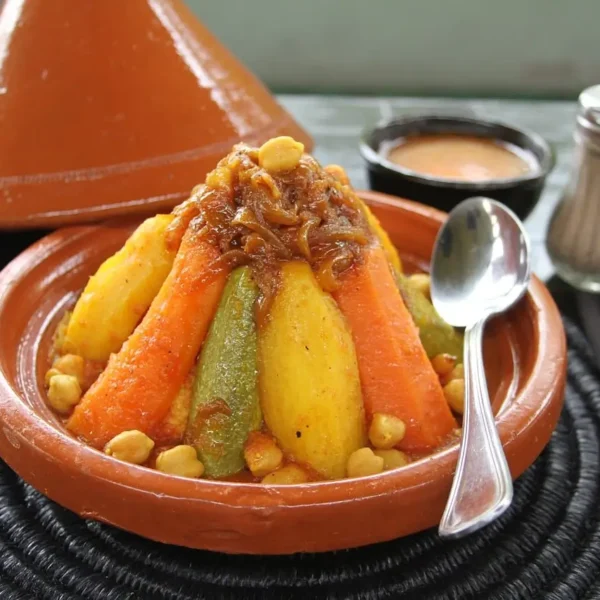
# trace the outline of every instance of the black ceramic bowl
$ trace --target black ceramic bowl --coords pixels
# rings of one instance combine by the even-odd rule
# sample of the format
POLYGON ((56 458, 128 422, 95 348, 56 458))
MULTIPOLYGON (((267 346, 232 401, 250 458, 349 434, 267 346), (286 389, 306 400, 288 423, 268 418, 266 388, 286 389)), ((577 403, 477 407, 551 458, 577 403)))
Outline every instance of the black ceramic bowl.
POLYGON ((475 196, 486 196, 497 200, 508 206, 523 220, 529 215, 538 201, 547 176, 554 166, 554 156, 550 147, 542 137, 532 132, 496 122, 461 117, 441 116, 420 116, 422 117, 401 118, 382 123, 365 133, 360 144, 360 151, 367 164, 371 189, 406 198, 430 205, 447 212, 463 200, 475 196), (501 141, 520 148, 533 157, 538 167, 516 178, 469 182, 462 180, 444 179, 415 172, 393 163, 386 158, 386 149, 391 147, 393 143, 409 136, 440 133, 466 135, 501 141))

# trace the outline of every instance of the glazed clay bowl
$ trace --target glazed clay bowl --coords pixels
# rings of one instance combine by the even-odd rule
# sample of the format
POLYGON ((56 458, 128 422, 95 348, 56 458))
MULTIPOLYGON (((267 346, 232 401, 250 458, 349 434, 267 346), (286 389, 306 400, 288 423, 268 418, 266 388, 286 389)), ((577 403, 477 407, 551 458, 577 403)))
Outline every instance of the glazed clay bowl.
MULTIPOLYGON (((342 549, 392 539, 437 525, 449 492, 458 452, 457 443, 401 469, 365 478, 287 486, 277 486, 184 479, 115 460, 71 437, 43 402, 43 376, 47 366, 52 332, 66 306, 72 304, 79 291, 102 261, 121 246, 135 225, 134 221, 64 229, 42 239, 14 260, 0 275, 0 327, 0 456, 26 481, 63 506, 84 517, 96 519, 161 542, 230 553, 273 554, 342 549)), ((563 399, 567 350, 560 315, 546 288, 534 277, 528 294, 511 312, 493 322, 487 330, 485 353, 489 385, 500 434, 514 478, 518 476, 534 461, 548 441, 558 419, 563 399)), ((426 266, 444 214, 427 207, 375 193, 362 193, 399 248, 408 266, 426 266)))
POLYGON ((505 204, 523 220, 532 212, 538 202, 547 178, 555 163, 553 151, 547 142, 535 132, 498 122, 472 118, 430 115, 394 119, 380 124, 364 134, 360 146, 360 151, 366 163, 371 188, 378 191, 406 197, 448 212, 465 199, 475 196, 486 196, 505 204), (508 144, 530 156, 538 166, 517 177, 484 181, 468 181, 447 179, 416 172, 387 160, 386 149, 395 145, 400 139, 434 134, 464 135, 508 144))

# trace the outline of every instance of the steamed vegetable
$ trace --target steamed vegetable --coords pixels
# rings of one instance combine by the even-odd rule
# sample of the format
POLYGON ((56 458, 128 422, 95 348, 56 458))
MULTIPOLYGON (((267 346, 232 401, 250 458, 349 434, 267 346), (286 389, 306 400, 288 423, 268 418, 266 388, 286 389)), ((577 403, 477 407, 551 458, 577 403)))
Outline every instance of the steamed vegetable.
POLYGON ((230 276, 203 348, 194 383, 192 406, 186 433, 186 442, 196 448, 208 476, 222 477, 234 474, 244 468, 244 445, 249 433, 259 428, 262 420, 257 387, 257 337, 254 319, 254 306, 258 293, 258 289, 252 278, 251 267, 238 267, 230 276))
POLYGON ((179 443, 183 438, 187 427, 192 401, 193 374, 189 373, 179 391, 175 397, 165 418, 153 428, 151 435, 158 445, 170 445, 179 443))
POLYGON ((433 369, 420 341, 418 331, 400 295, 383 249, 378 245, 366 250, 363 262, 355 265, 341 276, 341 285, 334 295, 351 328, 358 359, 365 408, 369 419, 376 413, 393 415, 406 423, 406 434, 397 447, 404 450, 425 450, 438 446, 456 425, 446 401, 437 375, 433 369))
POLYGON ((259 377, 262 408, 266 424, 284 451, 293 455, 296 460, 306 463, 326 478, 340 478, 344 476, 347 458, 366 443, 365 427, 357 362, 352 338, 345 322, 331 297, 320 288, 309 265, 303 262, 289 262, 282 266, 280 289, 272 305, 269 319, 259 332, 259 377))
POLYGON ((377 237, 383 248, 388 261, 391 266, 396 273, 402 273, 402 263, 398 252, 396 248, 389 237, 388 233, 384 230, 376 216, 373 213, 365 202, 361 200, 361 207, 367 219, 368 224, 377 237))
POLYGON ((440 317, 432 304, 422 292, 412 285, 410 279, 399 272, 396 276, 397 284, 405 304, 411 315, 414 322, 418 329, 421 342, 429 358, 433 358, 441 354, 450 354, 462 362, 463 344, 463 335, 444 321, 440 317))
POLYGON ((165 233, 173 217, 169 215, 158 215, 143 222, 118 252, 104 262, 88 283, 77 303, 70 319, 63 344, 63 351, 81 356, 89 360, 107 361, 111 353, 118 351, 137 325, 161 287, 172 266, 175 254, 167 249, 165 242, 165 233))
POLYGON ((387 259, 393 270, 400 291, 405 304, 418 328, 421 341, 429 358, 432 358, 440 354, 450 354, 462 361, 463 336, 451 326, 441 319, 432 304, 425 295, 412 284, 409 278, 402 273, 402 264, 397 250, 375 216, 365 202, 361 203, 371 229, 375 233, 385 252, 387 259))
POLYGON ((65 316, 54 339, 51 367, 44 376, 48 404, 67 418, 67 428, 76 436, 117 459, 181 477, 246 480, 251 477, 267 485, 285 485, 348 477, 371 476, 402 465, 447 441, 457 426, 451 411, 460 412, 464 393, 461 359, 462 337, 438 317, 430 301, 430 277, 424 273, 405 277, 399 253, 371 208, 354 193, 345 170, 337 164, 323 168, 290 137, 277 137, 257 148, 237 143, 173 213, 146 220, 89 281, 72 314, 65 316))
POLYGON ((82 437, 94 446, 101 447, 116 435, 127 430, 138 430, 148 434, 165 418, 193 365, 219 302, 227 276, 227 269, 214 264, 220 255, 219 250, 199 235, 194 228, 190 226, 182 242, 171 271, 142 321, 117 354, 112 355, 106 368, 75 409, 67 425, 73 433, 82 437))

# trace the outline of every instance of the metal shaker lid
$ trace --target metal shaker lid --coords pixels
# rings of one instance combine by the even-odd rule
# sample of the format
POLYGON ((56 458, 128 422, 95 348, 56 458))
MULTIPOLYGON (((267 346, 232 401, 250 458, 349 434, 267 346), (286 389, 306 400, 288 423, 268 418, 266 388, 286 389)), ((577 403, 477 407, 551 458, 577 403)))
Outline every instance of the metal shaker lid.
POLYGON ((579 97, 579 115, 584 118, 592 125, 600 127, 600 85, 595 85, 584 90, 579 97))

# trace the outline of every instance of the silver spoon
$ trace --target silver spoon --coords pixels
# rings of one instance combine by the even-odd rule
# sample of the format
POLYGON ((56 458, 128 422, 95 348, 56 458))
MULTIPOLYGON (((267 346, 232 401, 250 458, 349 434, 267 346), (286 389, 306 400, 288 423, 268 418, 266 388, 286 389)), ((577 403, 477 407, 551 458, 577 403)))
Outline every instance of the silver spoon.
POLYGON ((431 275, 431 294, 433 303, 440 316, 451 325, 465 328, 464 357, 465 381, 465 403, 462 438, 457 466, 449 498, 439 528, 439 536, 447 538, 461 537, 479 529, 493 521, 509 507, 513 496, 512 479, 495 424, 484 372, 482 342, 484 326, 489 318, 505 311, 515 304, 526 292, 530 279, 530 254, 528 237, 519 219, 505 206, 489 198, 477 197, 466 200, 454 208, 438 235, 434 251, 431 275))

